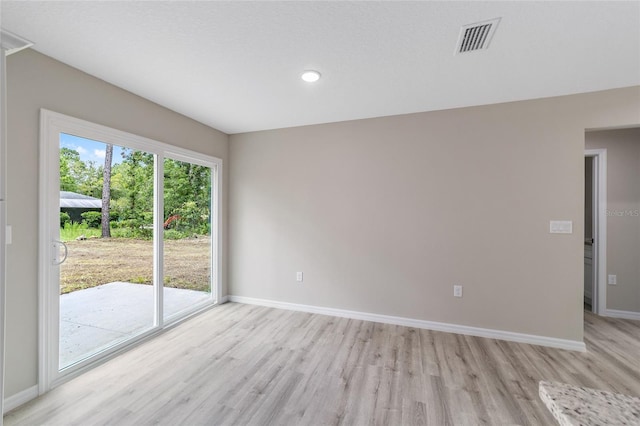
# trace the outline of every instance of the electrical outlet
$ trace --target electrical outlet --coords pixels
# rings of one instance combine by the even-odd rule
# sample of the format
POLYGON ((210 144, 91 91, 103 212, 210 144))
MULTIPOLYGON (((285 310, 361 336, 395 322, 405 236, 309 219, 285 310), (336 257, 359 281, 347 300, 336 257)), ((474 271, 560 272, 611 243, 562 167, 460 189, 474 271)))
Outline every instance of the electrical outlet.
POLYGON ((463 286, 461 285, 454 285, 454 297, 463 297, 463 286))
POLYGON ((617 276, 615 275, 608 275, 608 284, 611 285, 617 285, 617 276))
POLYGON ((296 281, 301 282, 303 281, 303 272, 296 272, 296 281))

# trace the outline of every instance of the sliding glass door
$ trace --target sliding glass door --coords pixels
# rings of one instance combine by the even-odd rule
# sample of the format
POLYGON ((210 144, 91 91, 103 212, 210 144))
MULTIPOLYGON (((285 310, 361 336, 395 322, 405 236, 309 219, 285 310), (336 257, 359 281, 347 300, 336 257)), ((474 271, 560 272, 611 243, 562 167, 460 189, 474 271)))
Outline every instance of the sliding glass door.
POLYGON ((59 335, 59 368, 64 369, 153 328, 154 324, 153 260, 154 186, 154 154, 62 133, 59 137, 60 224, 58 240, 61 247, 66 253, 60 260, 59 305, 60 314, 59 335))
POLYGON ((174 318, 181 313, 210 300, 212 275, 211 212, 214 207, 211 196, 212 180, 211 168, 187 161, 181 161, 170 158, 164 158, 164 182, 163 205, 164 209, 163 238, 164 242, 163 315, 165 320, 174 318))
POLYGON ((40 283, 41 312, 40 331, 40 388, 44 392, 73 374, 180 319, 217 302, 220 288, 219 187, 220 160, 52 112, 42 110, 41 166, 40 283))

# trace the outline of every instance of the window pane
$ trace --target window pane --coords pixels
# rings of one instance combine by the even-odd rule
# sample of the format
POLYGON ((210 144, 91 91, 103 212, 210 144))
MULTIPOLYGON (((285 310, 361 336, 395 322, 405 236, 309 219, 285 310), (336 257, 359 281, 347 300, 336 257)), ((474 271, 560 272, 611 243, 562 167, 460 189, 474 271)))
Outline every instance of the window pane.
POLYGON ((60 239, 68 248, 68 257, 60 266, 60 320, 59 369, 64 368, 137 335, 153 327, 154 309, 153 272, 153 190, 154 156, 148 153, 107 144, 66 134, 60 134, 60 239), (107 212, 103 216, 103 191, 105 191, 107 212))
POLYGON ((212 263, 211 250, 211 168, 171 159, 164 159, 164 166, 164 318, 192 309, 211 300, 211 267, 212 263))

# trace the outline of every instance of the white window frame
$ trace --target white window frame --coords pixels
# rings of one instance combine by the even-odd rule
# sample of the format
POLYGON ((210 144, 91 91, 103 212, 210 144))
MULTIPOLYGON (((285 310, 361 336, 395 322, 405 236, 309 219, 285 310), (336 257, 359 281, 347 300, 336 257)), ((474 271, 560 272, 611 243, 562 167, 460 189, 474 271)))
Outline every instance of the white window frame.
POLYGON ((41 108, 40 113, 40 163, 39 190, 40 194, 39 223, 39 344, 38 392, 42 394, 95 366, 190 316, 221 302, 222 284, 222 226, 221 222, 222 202, 222 160, 218 158, 143 137, 41 108), (54 279, 59 283, 59 269, 51 263, 57 259, 59 250, 52 240, 58 230, 53 228, 59 221, 59 138, 61 133, 70 134, 84 138, 143 151, 154 154, 155 163, 154 174, 154 324, 152 328, 132 339, 100 352, 100 357, 87 359, 62 370, 58 369, 59 331, 59 290, 50 284, 54 279), (211 290, 211 299, 190 309, 163 319, 163 200, 164 180, 163 167, 165 158, 211 167, 211 290))

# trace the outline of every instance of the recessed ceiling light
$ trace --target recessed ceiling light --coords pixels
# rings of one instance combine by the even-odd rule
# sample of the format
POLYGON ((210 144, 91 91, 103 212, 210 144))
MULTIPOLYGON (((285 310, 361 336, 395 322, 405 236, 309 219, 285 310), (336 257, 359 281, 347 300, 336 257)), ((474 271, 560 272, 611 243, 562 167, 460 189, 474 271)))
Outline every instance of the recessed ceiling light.
POLYGON ((303 81, 311 83, 319 80, 321 75, 318 71, 312 70, 307 70, 302 73, 301 78, 303 81))

